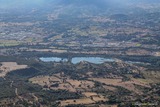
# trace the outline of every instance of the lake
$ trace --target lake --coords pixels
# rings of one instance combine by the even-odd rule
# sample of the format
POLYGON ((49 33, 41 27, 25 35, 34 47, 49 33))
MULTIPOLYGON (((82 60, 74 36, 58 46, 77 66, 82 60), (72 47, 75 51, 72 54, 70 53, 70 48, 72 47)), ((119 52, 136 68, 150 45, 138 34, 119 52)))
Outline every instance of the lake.
MULTIPOLYGON (((81 62, 84 61, 97 64, 101 64, 105 62, 112 62, 116 61, 112 58, 108 58, 96 57, 74 57, 71 59, 71 63, 76 64, 81 62)), ((58 62, 63 61, 61 62, 66 62, 69 60, 67 58, 53 57, 41 57, 40 60, 46 62, 58 62)))

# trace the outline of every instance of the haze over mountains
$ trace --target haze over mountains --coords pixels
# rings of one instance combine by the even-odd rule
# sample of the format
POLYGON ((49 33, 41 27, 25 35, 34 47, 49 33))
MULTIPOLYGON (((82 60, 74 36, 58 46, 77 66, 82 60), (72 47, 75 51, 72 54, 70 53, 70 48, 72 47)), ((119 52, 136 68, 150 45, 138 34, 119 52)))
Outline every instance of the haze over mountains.
POLYGON ((6 10, 13 9, 30 9, 34 8, 43 9, 49 8, 52 9, 59 6, 63 6, 64 7, 69 6, 73 8, 73 6, 76 7, 82 7, 86 6, 95 8, 95 7, 99 9, 107 9, 109 8, 120 9, 124 8, 123 9, 131 8, 131 4, 133 6, 135 6, 139 4, 147 4, 147 5, 160 3, 160 1, 158 0, 0 0, 0 8, 3 9, 8 9, 6 10))

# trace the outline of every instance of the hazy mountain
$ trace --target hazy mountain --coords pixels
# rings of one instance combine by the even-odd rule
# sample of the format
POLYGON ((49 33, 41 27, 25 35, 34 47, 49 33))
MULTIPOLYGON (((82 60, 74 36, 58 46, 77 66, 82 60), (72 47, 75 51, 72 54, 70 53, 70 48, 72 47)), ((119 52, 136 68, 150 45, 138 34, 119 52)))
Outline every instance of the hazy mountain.
POLYGON ((147 7, 145 5, 145 10, 143 5, 146 4, 147 4, 148 8, 156 9, 158 10, 156 6, 150 6, 151 4, 156 3, 157 6, 160 2, 159 0, 0 0, 0 11, 5 10, 12 11, 12 13, 16 13, 20 12, 24 14, 25 13, 27 14, 34 9, 37 12, 55 12, 53 11, 59 12, 62 14, 69 15, 73 15, 71 16, 82 14, 94 15, 97 14, 102 14, 127 13, 137 13, 146 11, 147 7))

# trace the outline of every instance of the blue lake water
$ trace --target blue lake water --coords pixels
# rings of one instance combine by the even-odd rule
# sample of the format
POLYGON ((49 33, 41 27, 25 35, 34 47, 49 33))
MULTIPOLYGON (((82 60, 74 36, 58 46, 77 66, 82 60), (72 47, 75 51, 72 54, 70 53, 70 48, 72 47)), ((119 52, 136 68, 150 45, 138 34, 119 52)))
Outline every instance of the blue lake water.
POLYGON ((46 62, 58 62, 63 61, 64 62, 69 60, 66 58, 53 57, 41 57, 40 60, 46 62))
MULTIPOLYGON (((108 58, 96 57, 73 57, 71 60, 72 63, 75 64, 79 63, 83 61, 90 62, 91 63, 100 64, 106 62, 112 62, 116 61, 112 58, 108 58)), ((69 60, 67 58, 53 57, 41 57, 40 60, 46 62, 60 62, 61 61, 66 62, 69 60)))
POLYGON ((82 61, 90 62, 91 63, 100 64, 106 62, 114 62, 115 60, 111 58, 107 58, 95 57, 74 57, 76 58, 72 58, 71 62, 74 64, 76 64, 82 61))

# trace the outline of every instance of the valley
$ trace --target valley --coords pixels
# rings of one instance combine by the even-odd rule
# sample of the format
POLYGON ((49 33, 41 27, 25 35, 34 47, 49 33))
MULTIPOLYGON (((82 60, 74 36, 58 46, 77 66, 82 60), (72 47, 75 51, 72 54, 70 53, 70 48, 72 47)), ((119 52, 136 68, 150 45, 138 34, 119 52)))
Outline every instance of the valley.
POLYGON ((159 107, 160 103, 160 28, 159 24, 160 20, 160 2, 155 0, 154 2, 149 0, 131 1, 122 0, 122 2, 107 0, 85 0, 67 0, 69 1, 61 0, 48 0, 47 2, 43 0, 27 1, 22 0, 21 2, 16 0, 11 2, 10 0, 5 1, 1 0, 0 3, 0 106, 5 107, 139 107, 139 105, 147 105, 147 107, 159 107))

